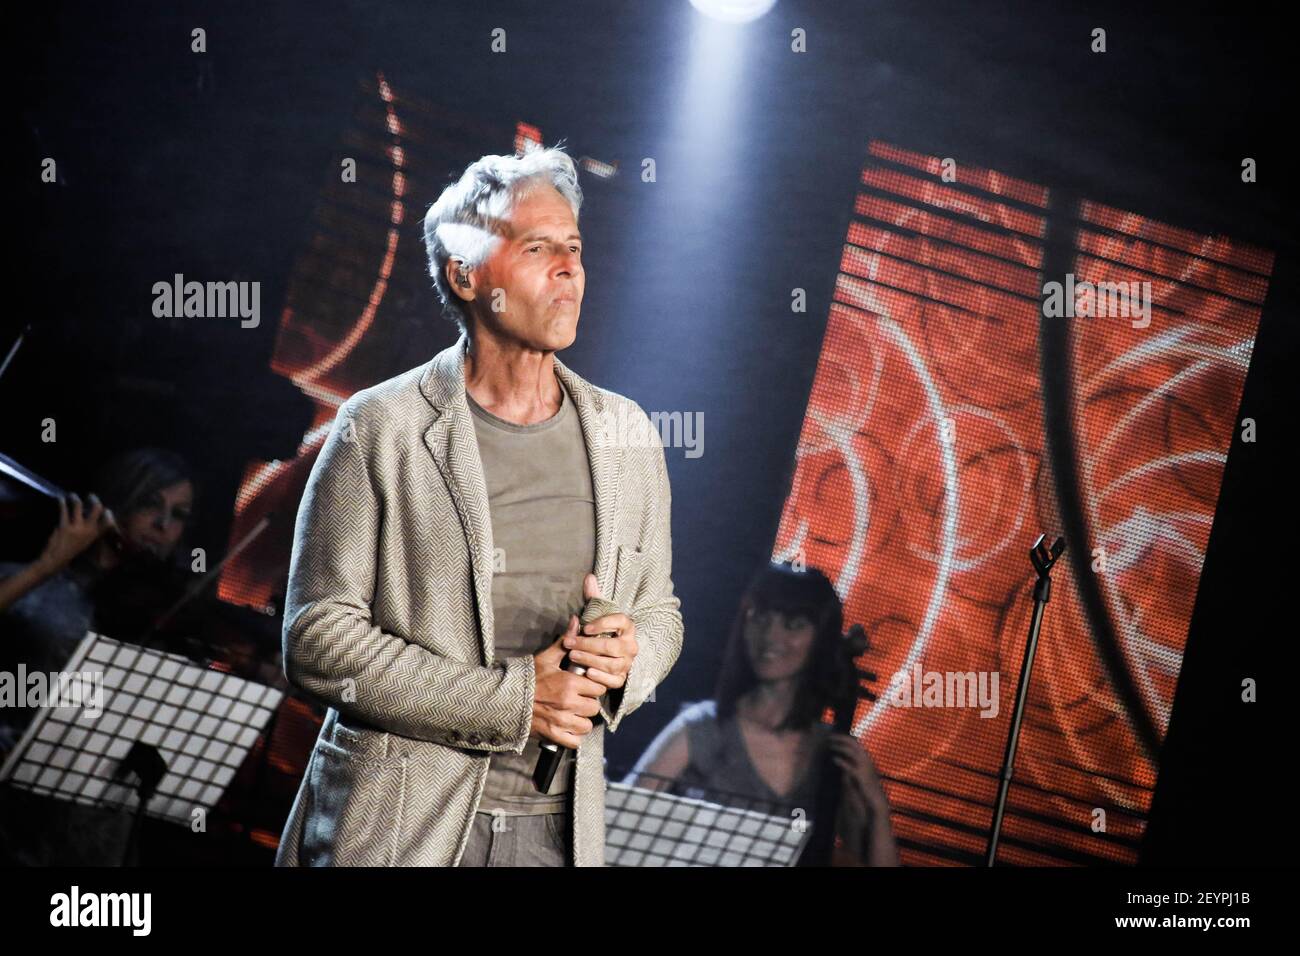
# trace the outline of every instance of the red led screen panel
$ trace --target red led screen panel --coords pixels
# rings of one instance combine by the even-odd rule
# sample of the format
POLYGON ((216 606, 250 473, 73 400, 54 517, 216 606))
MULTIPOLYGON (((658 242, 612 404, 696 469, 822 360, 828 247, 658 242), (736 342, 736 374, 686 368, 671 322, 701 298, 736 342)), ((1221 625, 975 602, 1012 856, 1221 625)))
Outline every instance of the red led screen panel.
POLYGON ((1092 581, 1081 582, 1067 560, 1056 565, 998 858, 1012 864, 1134 863, 1157 773, 1151 740, 1163 739, 1241 393, 1273 261, 1271 254, 1229 239, 1199 235, 1088 201, 1059 201, 1042 186, 873 141, 863 172, 773 558, 799 558, 829 573, 846 605, 846 623, 862 622, 872 642, 860 664, 879 675, 876 701, 860 704, 853 725, 883 774, 904 864, 981 863, 1032 609, 1029 546, 1041 531, 1054 537, 1068 514, 1085 522, 1091 540, 1069 542, 1085 553, 1092 581), (1045 318, 1042 304, 1049 229, 1066 230, 1075 252, 1063 265, 1079 283, 1136 283, 1128 314, 1045 318), (1077 494, 1062 493, 1046 424, 1061 393, 1077 494), (1046 352, 1045 322, 1066 322, 1068 348, 1046 352), (1091 589, 1100 612, 1081 598, 1091 589))

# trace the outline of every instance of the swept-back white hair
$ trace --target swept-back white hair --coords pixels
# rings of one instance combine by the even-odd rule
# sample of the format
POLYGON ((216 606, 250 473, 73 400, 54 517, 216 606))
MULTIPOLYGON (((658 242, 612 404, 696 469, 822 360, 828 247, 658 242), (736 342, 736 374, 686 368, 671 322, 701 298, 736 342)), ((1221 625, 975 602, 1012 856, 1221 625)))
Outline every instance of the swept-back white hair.
POLYGON ((450 289, 445 272, 447 261, 454 259, 469 268, 477 267, 489 258, 502 240, 504 227, 517 202, 541 185, 552 185, 568 201, 577 221, 583 198, 574 162, 561 146, 545 148, 530 142, 522 155, 486 155, 468 166, 457 182, 447 186, 425 215, 423 231, 430 272, 443 307, 444 316, 458 324, 463 332, 468 330, 468 317, 459 298, 450 289))

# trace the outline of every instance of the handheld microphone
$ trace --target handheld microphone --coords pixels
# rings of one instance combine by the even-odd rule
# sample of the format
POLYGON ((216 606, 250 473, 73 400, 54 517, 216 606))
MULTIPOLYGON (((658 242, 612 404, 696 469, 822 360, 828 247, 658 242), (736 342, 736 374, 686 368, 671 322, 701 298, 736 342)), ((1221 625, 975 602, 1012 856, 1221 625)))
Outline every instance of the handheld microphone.
MULTIPOLYGON (((536 789, 541 793, 549 793, 557 771, 565 755, 563 751, 568 749, 553 741, 543 739, 540 743, 540 752, 533 778, 536 789)), ((561 664, 561 669, 568 670, 579 676, 585 674, 587 668, 572 663, 567 654, 561 664)))
MULTIPOLYGON (((533 780, 535 786, 540 793, 549 793, 555 775, 568 749, 553 741, 542 739, 540 743, 540 754, 534 771, 533 780)), ((580 624, 586 624, 606 615, 618 612, 619 608, 607 599, 595 597, 588 599, 580 619, 580 624)), ((586 668, 572 663, 567 653, 561 663, 561 668, 580 676, 586 673, 586 668)), ((600 714, 593 718, 593 723, 601 719, 600 714)), ((601 632, 605 635, 612 635, 616 632, 601 632)))

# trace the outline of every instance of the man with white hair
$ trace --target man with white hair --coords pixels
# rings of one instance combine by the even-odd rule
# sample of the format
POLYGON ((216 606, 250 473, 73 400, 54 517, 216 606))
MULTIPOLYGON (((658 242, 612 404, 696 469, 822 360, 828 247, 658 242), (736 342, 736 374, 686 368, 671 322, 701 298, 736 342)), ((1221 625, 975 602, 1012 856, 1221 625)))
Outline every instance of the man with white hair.
POLYGON ((631 400, 590 384, 554 357, 575 340, 585 283, 578 218, 582 197, 573 160, 561 150, 535 147, 517 156, 484 156, 430 207, 423 226, 430 267, 446 315, 459 324, 461 339, 422 366, 356 394, 343 404, 313 468, 298 514, 285 611, 283 655, 288 680, 329 708, 281 840, 276 865, 604 865, 603 737, 650 696, 679 655, 684 630, 671 578, 670 491, 661 443, 623 440, 629 420, 637 434, 654 435, 646 414, 631 400), (559 745, 565 758, 544 792, 533 776, 543 740, 559 745))

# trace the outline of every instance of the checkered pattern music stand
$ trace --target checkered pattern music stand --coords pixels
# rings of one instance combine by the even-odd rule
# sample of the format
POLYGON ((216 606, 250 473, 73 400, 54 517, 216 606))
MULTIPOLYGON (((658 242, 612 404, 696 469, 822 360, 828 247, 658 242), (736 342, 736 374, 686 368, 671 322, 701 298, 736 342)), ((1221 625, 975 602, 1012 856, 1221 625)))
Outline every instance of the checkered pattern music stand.
MULTIPOLYGON (((788 814, 788 808, 739 794, 717 791, 701 791, 701 797, 685 797, 623 783, 609 783, 606 791, 606 864, 610 866, 694 866, 699 867, 794 866, 811 832, 811 822, 788 814)), ((638 781, 668 781, 656 775, 643 773, 634 778, 638 781)))
POLYGON ((117 641, 88 631, 63 671, 102 675, 102 713, 96 718, 86 706, 43 706, 0 770, 0 782, 86 805, 125 806, 135 788, 117 774, 119 763, 136 741, 156 747, 168 767, 145 811, 149 816, 189 825, 194 809, 214 807, 283 697, 279 690, 215 670, 203 668, 183 657, 117 641))

